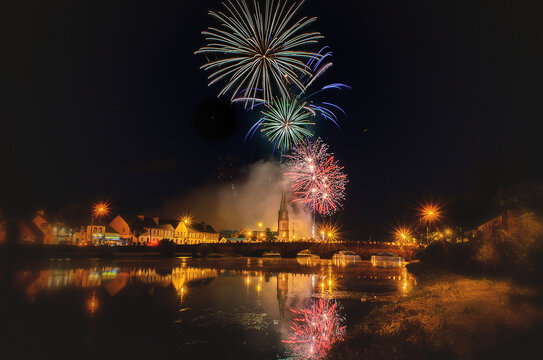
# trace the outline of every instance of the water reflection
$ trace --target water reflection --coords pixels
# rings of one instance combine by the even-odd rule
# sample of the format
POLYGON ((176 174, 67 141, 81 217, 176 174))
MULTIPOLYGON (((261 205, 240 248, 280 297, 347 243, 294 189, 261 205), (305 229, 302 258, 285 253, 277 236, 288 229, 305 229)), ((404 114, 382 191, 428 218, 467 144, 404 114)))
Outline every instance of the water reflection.
POLYGON ((163 274, 158 273, 156 268, 118 268, 106 267, 56 269, 40 270, 35 277, 31 271, 22 271, 17 278, 19 279, 15 286, 25 286, 25 292, 29 299, 33 300, 38 293, 47 289, 56 289, 72 287, 81 288, 104 288, 111 297, 115 295, 131 282, 137 282, 165 287, 172 285, 180 296, 184 294, 189 284, 193 285, 202 280, 215 278, 219 275, 216 269, 206 268, 186 267, 184 263, 183 266, 171 269, 171 273, 163 274))
POLYGON ((344 324, 344 319, 341 314, 341 308, 336 301, 321 298, 319 299, 313 299, 307 307, 298 309, 291 309, 293 316, 290 336, 283 342, 289 345, 290 352, 295 358, 302 359, 312 359, 316 360, 324 358, 334 343, 342 341, 346 331, 344 324))
MULTIPOLYGON (((245 358, 274 359, 292 352, 299 358, 318 358, 334 341, 340 341, 350 322, 355 323, 374 302, 387 301, 407 294, 415 284, 415 280, 405 268, 379 269, 364 261, 340 267, 330 260, 314 259, 242 259, 184 260, 126 261, 51 262, 41 268, 15 271, 11 277, 12 291, 22 294, 25 301, 16 317, 24 319, 27 307, 36 304, 39 311, 51 311, 58 320, 63 317, 78 319, 80 328, 87 332, 88 344, 99 353, 108 347, 117 346, 122 353, 122 341, 102 344, 97 336, 99 330, 114 324, 119 329, 116 336, 132 335, 123 340, 148 346, 139 355, 152 354, 156 358, 170 358, 178 355, 187 358, 245 358), (79 318, 75 308, 48 310, 51 303, 70 304, 79 300, 79 309, 84 309, 86 315, 79 318), (157 328, 157 338, 152 341, 144 338, 149 327, 157 328), (151 348, 156 341, 162 342, 162 348, 151 348), (317 342, 302 342, 303 338, 309 336, 317 342), (226 347, 230 352, 224 354, 220 350, 226 347), (97 326, 91 328, 83 319, 97 326), (164 319, 162 323, 156 324, 157 319, 164 319)), ((60 329, 58 336, 66 336, 73 323, 60 329)), ((75 343, 80 343, 78 332, 69 333, 75 343)), ((44 336, 36 332, 27 336, 44 336)))

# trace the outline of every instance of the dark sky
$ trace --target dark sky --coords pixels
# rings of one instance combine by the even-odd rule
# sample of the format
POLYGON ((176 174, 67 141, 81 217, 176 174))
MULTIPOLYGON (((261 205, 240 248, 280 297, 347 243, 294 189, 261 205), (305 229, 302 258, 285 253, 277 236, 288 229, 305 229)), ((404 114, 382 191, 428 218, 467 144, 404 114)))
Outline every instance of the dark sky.
MULTIPOLYGON (((218 87, 207 88, 206 75, 199 67, 205 60, 193 52, 205 43, 200 31, 215 23, 206 13, 221 6, 218 0, 182 1, 50 1, 18 1, 4 11, 7 40, 2 46, 6 75, 1 79, 8 96, 3 95, 0 159, 2 166, 0 204, 9 214, 25 214, 41 206, 53 211, 67 202, 89 204, 100 198, 110 200, 118 211, 139 212, 160 207, 162 200, 203 183, 215 181, 226 157, 239 166, 271 156, 271 148, 262 139, 244 143, 244 136, 253 118, 238 107, 215 101, 218 87)), ((541 178, 543 100, 542 1, 328 1, 307 0, 299 14, 319 17, 311 29, 322 32, 334 52, 334 66, 325 76, 327 82, 345 82, 354 88, 337 99, 349 116, 341 121, 342 131, 325 124, 317 129, 350 174, 347 200, 340 220, 351 233, 362 223, 366 235, 400 217, 414 202, 430 198, 447 200, 470 188, 467 178, 483 164, 493 164, 488 171, 498 174, 492 181, 501 182, 504 175, 509 183, 541 178)))

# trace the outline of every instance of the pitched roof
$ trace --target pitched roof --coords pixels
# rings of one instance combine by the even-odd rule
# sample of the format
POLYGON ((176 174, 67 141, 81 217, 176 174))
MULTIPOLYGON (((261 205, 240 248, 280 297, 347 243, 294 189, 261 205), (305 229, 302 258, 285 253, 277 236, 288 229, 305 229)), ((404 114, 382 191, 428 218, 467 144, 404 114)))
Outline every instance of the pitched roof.
POLYGON ((132 215, 128 215, 118 214, 128 225, 131 228, 137 227, 152 228, 158 228, 159 226, 155 223, 153 219, 149 217, 144 217, 143 221, 140 217, 132 215))
POLYGON ((182 220, 176 219, 161 219, 160 222, 162 224, 170 224, 174 229, 178 227, 181 221, 182 220))
POLYGON ((160 225, 160 228, 166 230, 173 230, 175 229, 172 225, 171 223, 165 223, 160 225))
POLYGON ((188 227, 198 232, 207 233, 217 233, 214 228, 210 225, 208 225, 204 222, 200 223, 191 223, 188 227))

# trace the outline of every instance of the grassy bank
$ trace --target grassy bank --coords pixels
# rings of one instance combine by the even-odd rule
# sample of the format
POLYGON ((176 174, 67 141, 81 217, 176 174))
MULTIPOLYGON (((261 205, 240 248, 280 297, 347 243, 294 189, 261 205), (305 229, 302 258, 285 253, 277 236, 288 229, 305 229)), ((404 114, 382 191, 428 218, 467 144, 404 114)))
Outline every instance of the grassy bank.
POLYGON ((535 286, 518 286, 508 280, 490 280, 482 278, 470 278, 441 270, 431 269, 418 264, 412 264, 411 271, 416 273, 419 280, 419 286, 404 298, 394 303, 377 307, 354 328, 350 329, 348 338, 342 343, 337 345, 330 354, 329 359, 408 359, 461 358, 465 359, 510 358, 539 353, 540 340, 543 328, 543 310, 540 299, 541 289, 535 286))

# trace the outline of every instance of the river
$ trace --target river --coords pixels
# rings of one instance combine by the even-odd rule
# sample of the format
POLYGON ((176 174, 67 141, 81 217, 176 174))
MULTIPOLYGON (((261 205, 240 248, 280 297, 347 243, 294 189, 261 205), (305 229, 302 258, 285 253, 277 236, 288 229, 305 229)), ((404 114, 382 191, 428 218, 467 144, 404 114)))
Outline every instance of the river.
POLYGON ((377 304, 390 301, 407 294, 417 283, 405 268, 383 269, 374 267, 367 261, 345 264, 334 263, 330 260, 253 258, 230 258, 202 259, 179 258, 167 259, 90 259, 86 260, 50 259, 39 264, 3 266, 0 274, 3 354, 17 354, 17 358, 128 359, 321 359, 333 343, 339 341, 377 304))

